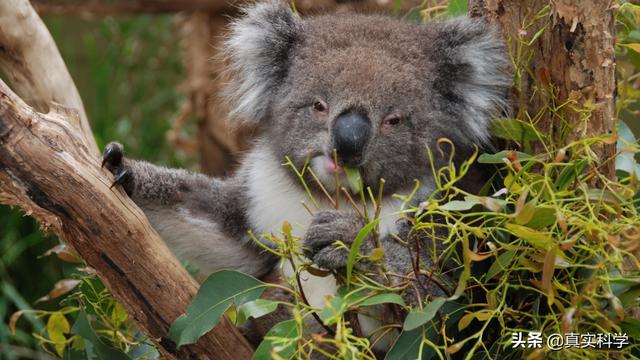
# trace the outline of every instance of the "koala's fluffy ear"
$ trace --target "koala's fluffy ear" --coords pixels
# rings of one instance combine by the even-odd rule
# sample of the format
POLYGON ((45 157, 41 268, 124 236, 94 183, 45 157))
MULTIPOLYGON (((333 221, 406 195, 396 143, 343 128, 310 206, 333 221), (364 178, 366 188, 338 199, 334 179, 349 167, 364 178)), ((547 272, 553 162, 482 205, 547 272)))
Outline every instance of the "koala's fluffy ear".
POLYGON ((491 120, 496 117, 509 112, 509 95, 512 84, 511 67, 504 42, 498 31, 480 19, 460 18, 440 23, 435 26, 434 40, 429 49, 429 59, 435 66, 434 90, 441 95, 445 105, 445 110, 460 120, 461 132, 465 139, 481 144, 486 144, 490 138, 489 127, 491 120))
POLYGON ((225 94, 231 107, 231 118, 237 118, 243 122, 256 123, 268 116, 273 97, 284 80, 288 72, 290 54, 295 44, 302 40, 302 19, 283 1, 271 0, 255 4, 245 9, 243 16, 231 24, 229 34, 224 44, 224 54, 228 63, 229 81, 226 87, 225 94))

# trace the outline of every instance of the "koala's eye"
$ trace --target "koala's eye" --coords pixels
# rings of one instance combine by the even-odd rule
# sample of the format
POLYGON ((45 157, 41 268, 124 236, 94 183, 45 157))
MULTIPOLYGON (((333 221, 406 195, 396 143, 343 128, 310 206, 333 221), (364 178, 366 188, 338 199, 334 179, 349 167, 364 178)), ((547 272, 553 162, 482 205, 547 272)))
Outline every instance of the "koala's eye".
POLYGON ((394 126, 399 124, 401 120, 401 118, 399 115, 395 114, 389 114, 391 115, 387 115, 383 120, 383 125, 388 127, 390 126, 394 126))
POLYGON ((313 104, 313 108, 316 112, 325 113, 328 111, 328 106, 324 101, 320 100, 316 100, 313 104))

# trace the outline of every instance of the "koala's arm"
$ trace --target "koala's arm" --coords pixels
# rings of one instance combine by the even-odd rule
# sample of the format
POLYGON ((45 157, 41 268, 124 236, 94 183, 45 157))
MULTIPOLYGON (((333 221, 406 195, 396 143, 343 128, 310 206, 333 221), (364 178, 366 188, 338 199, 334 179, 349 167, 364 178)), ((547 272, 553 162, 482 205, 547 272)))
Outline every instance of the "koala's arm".
POLYGON ((273 267, 276 259, 258 246, 249 238, 245 212, 246 197, 242 181, 238 178, 216 179, 182 170, 165 168, 142 161, 123 158, 122 146, 116 143, 110 143, 105 149, 103 163, 115 176, 115 185, 121 185, 138 206, 142 208, 152 225, 177 256, 194 264, 203 272, 207 274, 222 269, 232 269, 260 277, 269 272, 273 267))

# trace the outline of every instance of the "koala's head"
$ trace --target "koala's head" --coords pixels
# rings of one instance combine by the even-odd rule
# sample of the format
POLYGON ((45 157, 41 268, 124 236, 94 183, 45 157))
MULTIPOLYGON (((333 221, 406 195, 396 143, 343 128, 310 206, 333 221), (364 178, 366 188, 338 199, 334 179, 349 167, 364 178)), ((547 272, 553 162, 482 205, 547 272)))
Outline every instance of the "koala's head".
POLYGON ((230 34, 225 44, 231 73, 227 94, 233 109, 232 117, 255 123, 269 140, 275 156, 280 160, 288 155, 299 168, 307 161, 323 183, 332 186, 335 172, 341 172, 343 166, 359 167, 365 184, 375 187, 381 177, 386 180, 385 189, 393 191, 412 186, 415 180, 430 174, 426 146, 433 148, 439 138, 448 138, 455 143, 457 152, 487 143, 489 121, 504 107, 511 82, 504 45, 494 31, 478 20, 462 19, 425 25, 409 23, 389 17, 366 15, 324 15, 302 18, 280 1, 268 1, 249 7, 244 16, 232 24, 230 34), (333 148, 337 151, 338 164, 332 160, 333 148))

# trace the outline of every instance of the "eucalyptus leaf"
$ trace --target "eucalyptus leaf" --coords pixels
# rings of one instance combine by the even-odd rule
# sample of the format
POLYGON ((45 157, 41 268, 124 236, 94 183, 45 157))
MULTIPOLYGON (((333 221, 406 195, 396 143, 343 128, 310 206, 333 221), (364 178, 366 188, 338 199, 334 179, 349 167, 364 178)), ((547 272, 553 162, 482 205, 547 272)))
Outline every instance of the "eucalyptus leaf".
POLYGON ((467 199, 463 200, 453 200, 440 206, 441 210, 452 211, 461 211, 470 210, 474 206, 480 204, 480 201, 475 198, 471 197, 467 197, 467 199))
POLYGON ((241 324, 245 323, 250 318, 258 318, 271 313, 276 310, 279 304, 278 302, 264 299, 256 299, 256 300, 244 303, 238 308, 237 313, 236 323, 241 324))
POLYGON ((72 334, 77 334, 85 340, 85 347, 90 343, 91 351, 101 360, 132 360, 128 355, 117 349, 111 347, 105 344, 99 339, 88 320, 86 313, 84 311, 80 311, 77 319, 71 330, 72 334))
POLYGON ((586 159, 582 159, 571 165, 564 168, 559 175, 556 181, 556 188, 560 191, 566 190, 569 185, 573 182, 583 173, 589 163, 586 159))
POLYGON ((339 295, 335 295, 327 302, 325 307, 317 314, 323 322, 327 325, 331 325, 336 323, 341 317, 348 308, 347 300, 346 302, 345 298, 339 295))
POLYGON ((509 157, 509 153, 513 153, 513 155, 520 161, 527 161, 532 159, 533 157, 526 153, 509 150, 505 150, 494 154, 489 154, 485 153, 480 155, 478 158, 478 163, 489 164, 504 164, 504 159, 509 157))
POLYGON ((393 293, 385 293, 383 294, 375 295, 365 300, 358 305, 363 306, 368 306, 377 305, 385 303, 390 303, 399 305, 405 307, 406 305, 403 299, 400 295, 393 293))
POLYGON ((264 283, 250 276, 238 272, 225 270, 211 274, 203 284, 187 309, 186 313, 175 320, 169 331, 169 336, 180 346, 195 343, 199 337, 211 330, 218 323, 220 318, 232 304, 239 306, 247 302, 256 300, 262 293, 265 287, 264 283))
POLYGON ((422 310, 412 311, 408 314, 403 325, 403 329, 407 331, 413 330, 433 319, 437 312, 447 300, 446 298, 436 297, 432 301, 425 305, 422 310))
POLYGON ((539 206, 535 208, 534 216, 526 225, 531 228, 536 229, 541 229, 552 225, 556 223, 556 211, 554 208, 548 207, 539 206))
POLYGON ((359 232, 353 242, 350 251, 347 264, 346 271, 346 283, 348 287, 351 281, 351 277, 356 260, 358 254, 363 241, 374 229, 379 222, 381 218, 377 218, 363 227, 359 232))
POLYGON ((360 172, 358 168, 346 167, 345 165, 344 169, 350 189, 353 194, 359 194, 361 190, 362 182, 360 172))
POLYGON ((506 228, 513 234, 537 248, 547 250, 552 245, 553 241, 549 235, 545 233, 541 232, 525 226, 514 224, 506 224, 506 228))
POLYGON ((419 359, 420 350, 420 346, 422 342, 423 326, 409 331, 406 330, 402 332, 386 355, 385 360, 396 360, 419 359))
POLYGON ((509 250, 504 252, 497 257, 496 261, 493 262, 490 267, 486 274, 485 279, 490 280, 491 279, 506 269, 512 261, 514 257, 517 253, 515 250, 509 250))
POLYGON ((295 351, 297 339, 299 337, 298 326, 295 320, 288 320, 274 325, 265 336, 253 355, 252 360, 269 360, 273 359, 272 352, 276 354, 283 359, 288 359, 292 357, 295 351))

